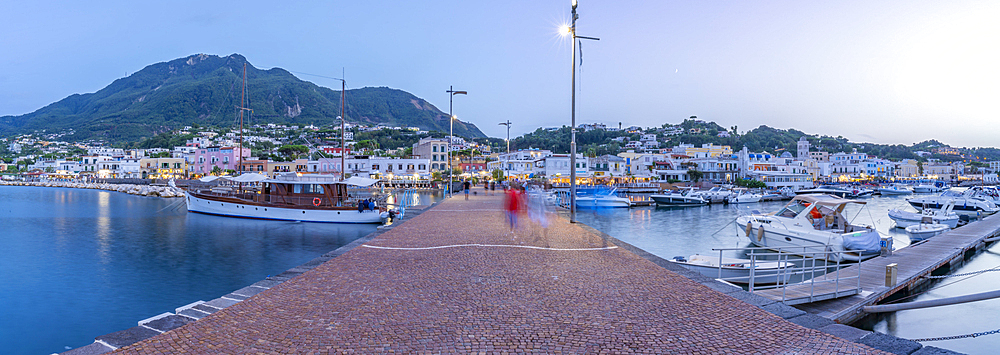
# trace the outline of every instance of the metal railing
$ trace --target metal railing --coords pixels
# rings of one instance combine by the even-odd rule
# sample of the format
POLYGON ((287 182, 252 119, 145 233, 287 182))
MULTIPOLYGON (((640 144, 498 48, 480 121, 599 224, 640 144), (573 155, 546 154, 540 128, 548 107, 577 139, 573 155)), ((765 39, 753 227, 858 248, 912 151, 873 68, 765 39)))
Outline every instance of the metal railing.
MULTIPOLYGON (((802 247, 766 248, 759 247, 749 248, 717 248, 711 250, 719 252, 719 278, 728 281, 721 277, 723 269, 723 252, 730 251, 745 251, 750 261, 748 285, 748 291, 753 292, 761 290, 782 288, 782 303, 787 299, 787 286, 808 284, 810 302, 816 296, 817 285, 834 284, 833 292, 838 293, 861 288, 861 262, 847 264, 841 262, 843 254, 854 253, 861 255, 862 250, 832 251, 809 251, 810 246, 802 247), (777 279, 787 281, 769 285, 761 285, 756 282, 757 265, 761 263, 772 263, 776 261, 781 265, 788 265, 778 269, 777 279), (840 270, 849 265, 858 264, 856 275, 842 275, 840 270), (795 280, 796 276, 802 279, 798 282, 792 283, 786 280, 795 280), (852 288, 848 289, 848 284, 854 284, 852 288)), ((771 277, 775 275, 767 273, 763 277, 771 277)))

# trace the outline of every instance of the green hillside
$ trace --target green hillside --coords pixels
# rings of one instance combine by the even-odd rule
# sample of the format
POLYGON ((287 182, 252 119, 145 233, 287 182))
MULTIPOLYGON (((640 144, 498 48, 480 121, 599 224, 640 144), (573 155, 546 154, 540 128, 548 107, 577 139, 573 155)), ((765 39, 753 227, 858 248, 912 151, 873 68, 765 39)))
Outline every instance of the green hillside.
MULTIPOLYGON (((288 71, 278 68, 263 70, 251 66, 242 55, 236 54, 223 57, 200 54, 148 66, 127 77, 116 80, 96 93, 75 94, 26 115, 0 117, 0 136, 45 130, 51 132, 74 130, 65 140, 105 139, 113 142, 132 141, 188 125, 225 126, 235 123, 240 101, 243 66, 246 62, 248 105, 253 111, 250 123, 307 124, 323 125, 336 122, 340 112, 340 92, 298 79, 288 71)), ((428 102, 402 90, 380 87, 347 90, 346 114, 348 122, 419 127, 426 130, 448 131, 448 116, 428 102)), ((474 124, 455 121, 454 134, 471 138, 485 136, 474 124)))

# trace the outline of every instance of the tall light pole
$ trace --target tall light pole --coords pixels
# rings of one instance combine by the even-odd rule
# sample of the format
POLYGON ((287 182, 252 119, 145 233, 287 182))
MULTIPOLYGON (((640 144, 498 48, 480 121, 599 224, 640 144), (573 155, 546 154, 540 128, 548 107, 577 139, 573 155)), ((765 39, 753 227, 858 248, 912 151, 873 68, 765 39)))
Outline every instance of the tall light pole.
POLYGON ((577 38, 582 39, 599 40, 599 38, 580 36, 577 35, 575 25, 578 18, 577 9, 577 0, 572 0, 572 22, 568 29, 570 35, 572 40, 572 83, 571 106, 571 125, 570 162, 571 173, 570 174, 570 223, 576 223, 576 207, 575 203, 576 199, 576 147, 575 134, 576 130, 575 117, 575 76, 576 68, 577 38))
POLYGON ((508 155, 510 152, 509 135, 509 131, 511 126, 511 122, 508 120, 505 122, 500 123, 497 125, 503 125, 507 126, 507 135, 506 144, 507 148, 506 150, 508 155))
POLYGON ((467 91, 457 91, 453 90, 453 86, 450 86, 448 91, 445 91, 450 94, 449 96, 449 124, 450 126, 449 139, 447 151, 447 167, 449 175, 449 182, 447 189, 449 196, 453 196, 452 186, 453 184, 453 170, 451 164, 451 157, 453 134, 453 124, 455 117, 452 112, 453 110, 453 96, 458 94, 467 95, 467 91))

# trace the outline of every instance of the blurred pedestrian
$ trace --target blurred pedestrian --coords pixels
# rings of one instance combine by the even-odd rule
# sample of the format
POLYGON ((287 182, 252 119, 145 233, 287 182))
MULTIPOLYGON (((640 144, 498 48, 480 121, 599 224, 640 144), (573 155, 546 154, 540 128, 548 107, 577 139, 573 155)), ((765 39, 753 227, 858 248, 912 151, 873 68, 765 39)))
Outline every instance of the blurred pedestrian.
POLYGON ((518 213, 520 212, 522 203, 520 191, 516 189, 508 189, 505 195, 504 207, 511 232, 512 235, 518 224, 518 213))
POLYGON ((469 180, 465 180, 463 184, 464 192, 465 196, 465 200, 468 200, 471 187, 471 184, 469 180))

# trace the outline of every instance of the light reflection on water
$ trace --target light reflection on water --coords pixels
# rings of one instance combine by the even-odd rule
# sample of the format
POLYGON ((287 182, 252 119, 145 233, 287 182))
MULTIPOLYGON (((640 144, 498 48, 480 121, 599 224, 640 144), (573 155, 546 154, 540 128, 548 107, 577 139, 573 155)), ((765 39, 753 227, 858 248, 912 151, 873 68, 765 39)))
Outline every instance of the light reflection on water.
MULTIPOLYGON (((734 221, 740 214, 752 210, 770 212, 779 209, 786 201, 741 205, 715 205, 677 208, 643 207, 628 209, 580 209, 577 213, 578 221, 665 259, 681 256, 687 257, 693 254, 718 255, 712 248, 739 248, 752 246, 745 237, 739 237, 734 221)), ((987 331, 1000 328, 995 316, 1000 313, 1000 299, 927 309, 896 312, 871 324, 857 324, 863 327, 909 339, 953 335, 987 331)), ((909 238, 902 229, 894 227, 894 222, 886 215, 889 209, 915 210, 904 201, 908 196, 877 196, 865 199, 866 205, 849 205, 842 214, 854 224, 874 225, 881 234, 893 237, 894 248, 898 249, 910 245, 909 238)), ((996 290, 1000 284, 1000 272, 991 272, 955 283, 956 279, 948 279, 937 284, 933 290, 914 300, 934 299, 996 290)), ((924 344, 972 354, 994 354, 1000 343, 1000 334, 983 337, 929 343, 924 344)), ((954 272, 961 273, 1000 267, 1000 242, 986 251, 979 254, 954 272)), ((737 251, 726 251, 726 257, 746 257, 737 251)))
POLYGON ((95 337, 135 326, 135 322, 199 300, 208 301, 306 262, 374 231, 377 224, 355 225, 257 220, 212 216, 187 212, 182 200, 134 196, 115 192, 79 189, 0 186, 0 219, 3 231, 0 235, 0 274, 5 276, 0 288, 0 347, 4 353, 21 354, 55 353, 90 344, 95 337))

